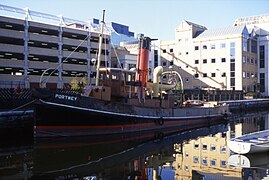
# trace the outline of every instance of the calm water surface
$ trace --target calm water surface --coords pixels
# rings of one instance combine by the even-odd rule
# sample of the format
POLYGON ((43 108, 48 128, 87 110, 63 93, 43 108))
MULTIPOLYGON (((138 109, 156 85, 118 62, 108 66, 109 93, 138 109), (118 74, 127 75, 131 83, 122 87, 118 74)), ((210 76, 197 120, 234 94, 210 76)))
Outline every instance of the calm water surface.
POLYGON ((219 179, 261 179, 267 176, 269 172, 269 152, 245 155, 238 157, 250 162, 245 168, 234 162, 230 156, 234 155, 227 146, 227 142, 230 138, 257 131, 269 129, 269 112, 258 112, 256 113, 239 115, 226 124, 222 124, 189 131, 179 132, 169 136, 165 136, 157 133, 153 136, 137 133, 134 135, 117 136, 64 138, 34 139, 25 132, 21 131, 12 131, 1 133, 0 144, 0 179, 111 179, 163 179, 167 180, 178 179, 206 179, 210 180, 219 179))

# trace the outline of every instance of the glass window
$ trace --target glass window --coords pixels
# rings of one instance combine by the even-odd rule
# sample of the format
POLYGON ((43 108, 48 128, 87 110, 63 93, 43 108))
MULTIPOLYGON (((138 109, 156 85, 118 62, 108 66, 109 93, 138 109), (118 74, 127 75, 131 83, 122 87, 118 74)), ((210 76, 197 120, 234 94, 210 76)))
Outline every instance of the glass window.
POLYGON ((166 49, 163 49, 163 53, 166 53, 166 49))
POLYGON ((199 60, 195 60, 195 64, 199 64, 199 60))
POLYGON ((204 64, 207 63, 207 59, 203 59, 203 62, 204 64))
POLYGON ((211 49, 215 49, 216 48, 215 44, 211 44, 211 49))
POLYGON ((207 73, 203 73, 203 77, 207 77, 207 73))
POLYGON ((226 58, 221 58, 221 62, 226 62, 226 58))
POLYGON ((220 148, 221 153, 226 153, 226 146, 221 146, 221 150, 220 148))
POLYGON ((170 49, 171 54, 173 51, 173 49, 170 49))
POLYGON ((203 144, 203 145, 202 149, 205 150, 207 150, 207 144, 203 144))
POLYGON ((231 78, 230 81, 230 86, 235 86, 235 78, 231 78))
POLYGON ((265 68, 265 46, 260 46, 259 49, 260 49, 259 53, 260 63, 260 68, 265 68))
POLYGON ((211 63, 215 63, 216 61, 216 59, 214 57, 212 60, 211 58, 211 63))
POLYGON ((199 46, 195 46, 195 50, 199 50, 199 46))
POLYGON ((235 71, 235 63, 231 63, 230 66, 230 71, 235 71))
POLYGON ((243 51, 247 51, 247 39, 243 38, 242 44, 243 46, 243 51))
POLYGON ((221 167, 226 167, 226 165, 227 165, 225 160, 221 160, 221 167))
POLYGON ((207 165, 207 158, 202 158, 202 163, 203 165, 207 165))
POLYGON ((194 149, 199 149, 199 144, 197 143, 194 144, 194 149))
POLYGON ((210 148, 211 151, 216 151, 216 146, 212 144, 210 148))
POLYGON ((230 57, 234 58, 235 56, 235 48, 230 48, 230 57))
POLYGON ((199 163, 199 158, 196 156, 193 157, 193 162, 195 163, 199 163))
POLYGON ((220 46, 222 48, 226 48, 226 44, 225 43, 221 43, 220 46))
POLYGON ((246 63, 246 57, 244 55, 242 58, 242 63, 246 63))
POLYGON ((212 165, 210 166, 216 166, 216 160, 211 160, 210 164, 212 165))
POLYGON ((265 73, 260 73, 260 92, 265 92, 265 73))
POLYGON ((205 45, 203 45, 203 49, 207 49, 207 46, 205 45))
POLYGON ((256 54, 257 52, 257 40, 256 39, 252 39, 251 42, 251 52, 256 54))
POLYGON ((216 77, 216 73, 211 73, 211 77, 216 77))

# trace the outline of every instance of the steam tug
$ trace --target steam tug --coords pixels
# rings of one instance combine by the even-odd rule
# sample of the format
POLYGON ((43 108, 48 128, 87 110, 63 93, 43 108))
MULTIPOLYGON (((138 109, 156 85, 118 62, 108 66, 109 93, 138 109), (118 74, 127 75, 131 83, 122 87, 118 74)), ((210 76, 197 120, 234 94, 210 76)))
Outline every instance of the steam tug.
MULTIPOLYGON (((138 57, 135 71, 116 68, 100 68, 100 50, 98 55, 96 71, 97 72, 95 84, 91 84, 85 88, 83 93, 61 90, 52 90, 44 88, 38 88, 33 90, 33 94, 37 100, 35 104, 35 134, 37 137, 52 136, 70 136, 93 135, 118 134, 144 132, 155 133, 153 132, 170 133, 177 131, 206 126, 210 124, 216 124, 224 121, 225 117, 229 110, 227 105, 213 105, 189 107, 175 106, 179 96, 170 91, 176 84, 160 84, 160 76, 164 73, 163 68, 159 66, 154 69, 153 74, 153 82, 148 83, 148 71, 150 47, 152 39, 148 37, 140 37, 139 42, 138 57)), ((99 44, 102 44, 102 36, 100 36, 99 44)))

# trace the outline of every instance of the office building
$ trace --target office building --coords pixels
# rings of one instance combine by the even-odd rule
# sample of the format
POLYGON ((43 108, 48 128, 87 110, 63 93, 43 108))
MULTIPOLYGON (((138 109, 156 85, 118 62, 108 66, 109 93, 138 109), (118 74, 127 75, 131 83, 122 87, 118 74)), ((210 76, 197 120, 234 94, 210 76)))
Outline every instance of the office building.
POLYGON ((244 92, 259 92, 268 97, 268 43, 269 43, 268 32, 269 16, 256 16, 248 18, 240 18, 235 22, 234 26, 224 28, 212 29, 208 29, 204 26, 199 25, 185 20, 176 28, 175 35, 176 38, 172 41, 161 41, 156 44, 157 49, 152 53, 156 61, 155 65, 159 64, 165 67, 173 66, 174 70, 178 71, 182 77, 185 89, 210 89, 233 90, 240 90, 244 92))

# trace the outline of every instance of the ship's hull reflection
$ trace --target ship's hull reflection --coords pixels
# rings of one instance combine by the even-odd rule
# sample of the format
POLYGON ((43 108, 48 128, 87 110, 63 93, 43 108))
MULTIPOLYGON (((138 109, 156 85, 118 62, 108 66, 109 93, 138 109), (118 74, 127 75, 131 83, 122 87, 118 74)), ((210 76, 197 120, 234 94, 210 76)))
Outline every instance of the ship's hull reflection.
POLYGON ((143 179, 148 179, 149 173, 149 168, 154 168, 154 163, 152 163, 153 156, 165 156, 171 158, 157 163, 167 163, 167 160, 173 162, 174 144, 183 142, 183 141, 221 132, 227 131, 227 126, 223 124, 204 128, 182 132, 168 136, 164 136, 160 134, 130 134, 127 136, 111 136, 85 137, 49 139, 36 139, 34 147, 34 158, 33 179, 68 179, 90 177, 109 179, 123 179, 127 178, 131 179, 137 176, 143 179))

